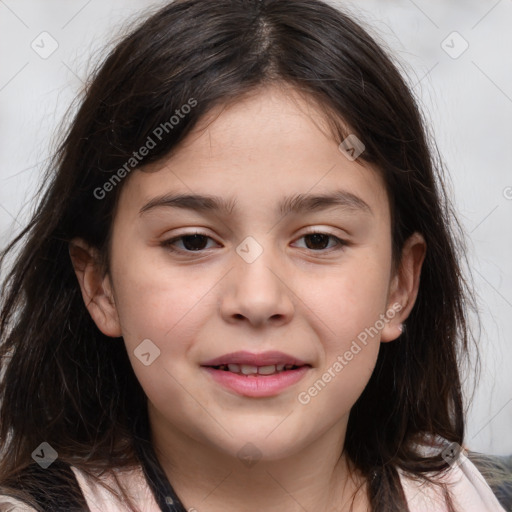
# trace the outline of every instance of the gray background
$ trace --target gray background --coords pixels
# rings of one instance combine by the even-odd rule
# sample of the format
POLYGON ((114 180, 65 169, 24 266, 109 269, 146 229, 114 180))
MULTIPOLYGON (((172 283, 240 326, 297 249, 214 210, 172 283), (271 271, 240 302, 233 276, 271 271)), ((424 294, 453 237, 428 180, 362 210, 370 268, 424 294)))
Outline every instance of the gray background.
MULTIPOLYGON (((482 318, 480 345, 483 359, 482 376, 469 416, 467 443, 471 449, 498 454, 512 454, 512 372, 510 366, 512 359, 512 127, 512 0, 485 1, 363 0, 354 3, 330 1, 353 11, 358 19, 369 27, 373 34, 393 50, 426 114, 451 177, 451 193, 469 240, 469 255, 482 318)), ((124 22, 148 7, 163 3, 137 0, 43 0, 0 0, 0 244, 2 248, 25 222, 32 208, 31 200, 63 116, 106 42, 112 39, 124 22), (59 45, 51 55, 44 55, 53 45, 59 45)))

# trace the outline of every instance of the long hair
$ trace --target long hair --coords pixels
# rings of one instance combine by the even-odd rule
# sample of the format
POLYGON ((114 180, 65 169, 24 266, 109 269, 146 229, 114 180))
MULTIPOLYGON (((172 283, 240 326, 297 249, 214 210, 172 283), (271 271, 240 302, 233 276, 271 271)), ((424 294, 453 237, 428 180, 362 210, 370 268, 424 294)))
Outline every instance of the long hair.
POLYGON ((133 423, 147 401, 132 369, 122 340, 109 338, 99 331, 86 309, 69 255, 69 240, 79 236, 99 250, 105 275, 108 271, 113 214, 128 173, 169 156, 212 108, 230 104, 268 84, 288 84, 318 104, 338 143, 352 132, 366 144, 361 159, 376 166, 384 178, 391 206, 393 261, 397 267, 404 242, 414 231, 423 234, 427 248, 417 300, 400 339, 382 345, 375 369, 367 386, 351 410, 344 447, 352 465, 367 478, 372 511, 408 511, 397 469, 421 479, 450 467, 440 455, 420 455, 416 445, 426 436, 439 436, 462 445, 464 436, 464 408, 460 376, 471 339, 466 312, 473 299, 462 270, 463 238, 445 190, 442 164, 416 101, 393 59, 352 16, 319 0, 208 0, 175 0, 154 13, 131 30, 92 73, 74 118, 46 171, 37 198, 37 206, 29 223, 7 246, 0 261, 3 266, 17 244, 22 245, 6 278, 0 320, 1 345, 0 422, 1 441, 0 482, 6 488, 31 461, 31 452, 45 440, 58 452, 59 460, 91 473, 138 464, 133 444, 133 423), (150 137, 156 144, 140 162, 130 160, 150 137), (170 119, 187 103, 190 107, 177 124, 170 119))

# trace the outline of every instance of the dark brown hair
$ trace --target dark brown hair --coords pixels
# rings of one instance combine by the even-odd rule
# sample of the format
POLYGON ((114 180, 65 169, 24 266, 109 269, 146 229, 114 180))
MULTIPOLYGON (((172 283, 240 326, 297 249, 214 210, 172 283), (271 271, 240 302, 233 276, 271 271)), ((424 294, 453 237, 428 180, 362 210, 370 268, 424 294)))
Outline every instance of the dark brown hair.
POLYGON ((410 89, 389 55, 351 16, 319 0, 176 0, 151 15, 122 39, 92 75, 74 119, 43 177, 37 207, 30 222, 2 253, 1 265, 19 242, 24 242, 5 281, 0 321, 2 376, 0 385, 2 454, 0 462, 0 482, 6 490, 32 461, 31 452, 44 440, 59 453, 59 459, 87 472, 138 464, 133 447, 133 423, 146 404, 145 395, 134 374, 122 340, 112 340, 99 331, 85 307, 69 255, 69 240, 80 236, 102 253, 105 274, 108 270, 112 220, 125 178, 101 199, 93 192, 102 187, 174 113, 193 98, 198 102, 176 126, 169 128, 137 168, 167 157, 212 108, 233 102, 270 84, 289 84, 317 104, 331 125, 333 137, 339 142, 352 132, 366 144, 361 159, 376 166, 385 178, 392 212, 392 240, 395 266, 405 240, 416 231, 425 237, 427 248, 418 296, 403 335, 395 342, 382 344, 374 374, 350 413, 345 448, 350 461, 369 481, 369 497, 373 511, 408 511, 397 468, 422 479, 430 472, 439 473, 449 467, 440 455, 426 457, 417 452, 417 443, 431 434, 463 445, 464 414, 460 375, 471 338, 467 324, 467 308, 473 301, 461 269, 463 242, 444 189, 441 162, 410 89))

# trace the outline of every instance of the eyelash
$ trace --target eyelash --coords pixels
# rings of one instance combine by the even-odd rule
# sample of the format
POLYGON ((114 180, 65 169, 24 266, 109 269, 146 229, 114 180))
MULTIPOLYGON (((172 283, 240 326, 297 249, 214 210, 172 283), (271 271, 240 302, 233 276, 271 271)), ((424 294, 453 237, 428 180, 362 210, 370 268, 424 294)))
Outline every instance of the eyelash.
MULTIPOLYGON (((165 248, 174 253, 191 254, 196 254, 205 252, 209 249, 204 249, 196 251, 193 251, 181 249, 176 249, 173 245, 175 242, 187 237, 197 235, 213 240, 214 239, 205 233, 197 232, 192 233, 188 233, 163 241, 160 245, 165 248)), ((317 234, 321 235, 325 235, 335 240, 338 247, 318 250, 310 249, 306 249, 315 253, 321 253, 330 252, 333 250, 342 250, 348 243, 344 240, 336 236, 329 233, 316 230, 311 231, 303 234, 299 239, 304 238, 305 236, 317 234)))

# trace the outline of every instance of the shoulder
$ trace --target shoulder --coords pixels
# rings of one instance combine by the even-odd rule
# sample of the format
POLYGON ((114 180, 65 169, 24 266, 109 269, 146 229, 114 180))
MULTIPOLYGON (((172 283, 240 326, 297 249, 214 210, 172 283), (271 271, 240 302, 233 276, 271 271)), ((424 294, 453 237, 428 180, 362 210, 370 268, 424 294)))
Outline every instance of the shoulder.
MULTIPOLYGON (((451 466, 448 470, 437 478, 439 482, 447 485, 457 511, 466 512, 505 512, 483 476, 465 454, 461 453, 457 462, 451 466)), ((399 470, 402 486, 411 512, 429 512, 433 510, 445 512, 447 507, 440 487, 424 482, 420 482, 407 476, 399 470)))
POLYGON ((6 495, 0 495, 0 512, 37 512, 36 509, 17 499, 6 495))
POLYGON ((68 464, 60 460, 56 460, 46 468, 34 462, 20 469, 2 480, 0 487, 0 512, 9 512, 13 511, 28 512, 63 510, 78 512, 83 510, 84 501, 75 478, 68 464))
POLYGON ((512 455, 504 456, 489 455, 476 452, 469 452, 468 456, 472 462, 483 476, 504 508, 507 510, 512 510, 512 455))
POLYGON ((137 505, 141 512, 153 512, 159 510, 154 498, 151 490, 147 483, 141 468, 137 467, 128 469, 117 469, 105 474, 97 475, 99 481, 74 466, 71 466, 84 496, 87 502, 90 512, 118 512, 131 510, 125 504, 124 500, 120 496, 122 492, 126 493, 137 505))

